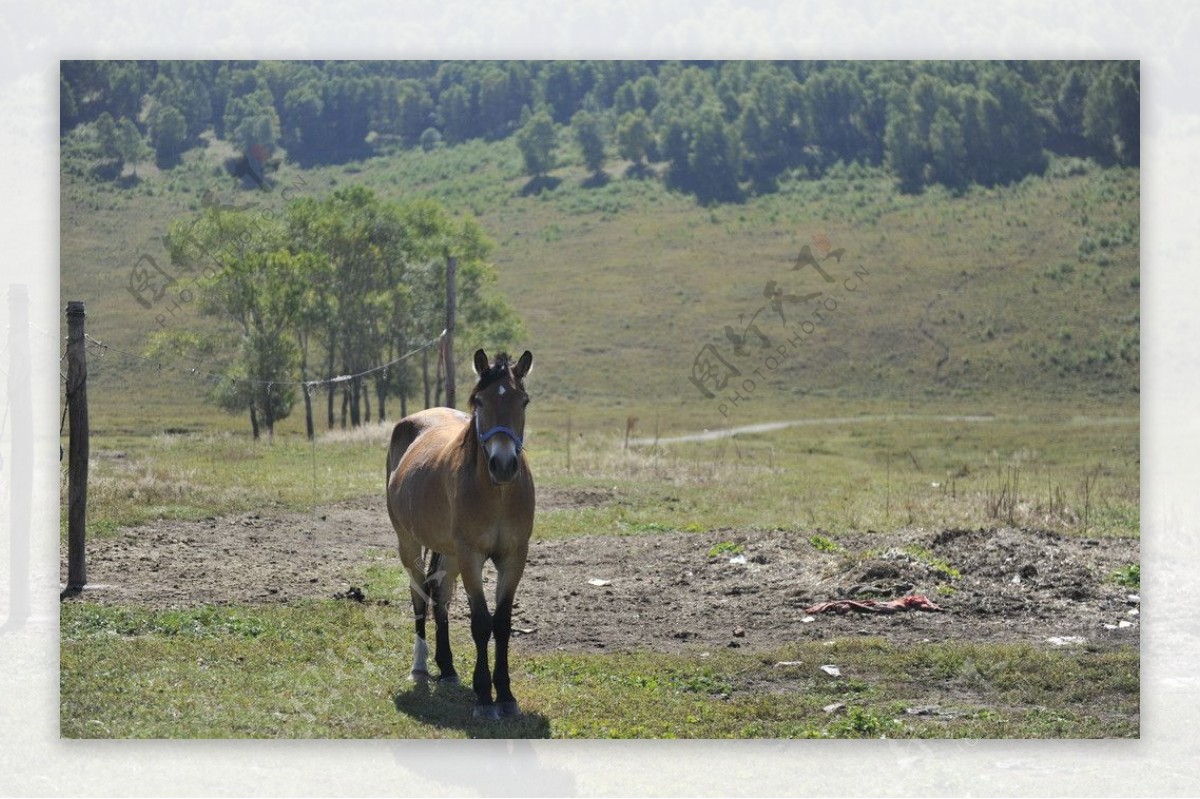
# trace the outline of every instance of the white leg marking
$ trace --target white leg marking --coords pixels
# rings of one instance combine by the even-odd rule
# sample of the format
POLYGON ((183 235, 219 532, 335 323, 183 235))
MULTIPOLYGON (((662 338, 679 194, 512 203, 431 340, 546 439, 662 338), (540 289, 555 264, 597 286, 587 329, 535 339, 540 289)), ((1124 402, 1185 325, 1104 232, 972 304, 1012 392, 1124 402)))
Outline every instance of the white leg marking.
POLYGON ((418 636, 415 640, 412 673, 427 673, 427 666, 428 648, 426 640, 418 636))

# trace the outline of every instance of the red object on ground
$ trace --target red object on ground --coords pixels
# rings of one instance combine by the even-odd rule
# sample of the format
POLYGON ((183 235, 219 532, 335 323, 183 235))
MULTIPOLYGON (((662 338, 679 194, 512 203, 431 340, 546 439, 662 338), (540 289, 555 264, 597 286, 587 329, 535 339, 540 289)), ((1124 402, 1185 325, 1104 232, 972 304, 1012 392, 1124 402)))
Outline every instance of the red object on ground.
POLYGON ((944 612, 944 609, 932 602, 925 595, 908 595, 897 599, 888 601, 870 600, 836 600, 822 603, 806 608, 805 613, 814 614, 831 612, 841 614, 856 612, 891 614, 899 611, 918 610, 934 612, 944 612))

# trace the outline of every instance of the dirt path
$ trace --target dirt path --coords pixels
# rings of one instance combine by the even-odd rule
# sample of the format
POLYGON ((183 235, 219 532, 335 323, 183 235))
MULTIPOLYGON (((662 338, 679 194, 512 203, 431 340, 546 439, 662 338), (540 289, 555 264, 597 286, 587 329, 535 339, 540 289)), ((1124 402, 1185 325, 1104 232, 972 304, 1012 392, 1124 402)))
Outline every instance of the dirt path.
POLYGON ((917 419, 935 421, 976 423, 993 422, 997 417, 989 415, 961 415, 927 416, 911 414, 897 414, 875 415, 865 414, 851 417, 835 417, 815 418, 759 423, 733 427, 721 428, 694 433, 656 438, 646 437, 631 439, 629 443, 639 446, 662 445, 677 443, 691 443, 717 440, 742 435, 760 434, 798 426, 852 425, 874 422, 888 422, 917 419))
MULTIPOLYGON (((912 420, 953 423, 969 423, 973 424, 1029 420, 1026 416, 966 415, 875 414, 863 414, 858 416, 813 418, 769 422, 705 430, 687 434, 659 437, 643 437, 631 439, 630 444, 638 446, 662 445, 711 441, 743 435, 751 435, 771 432, 792 427, 804 426, 858 425, 867 423, 912 420)), ((1074 424, 1138 424, 1138 416, 1109 416, 1101 417, 1073 416, 1069 421, 1074 424)))
MULTIPOLYGON (((522 649, 600 651, 643 649, 675 651, 717 647, 764 649, 792 642, 852 635, 882 636, 899 644, 941 640, 1024 641, 1043 646, 1082 644, 1104 647, 1139 643, 1138 600, 1111 578, 1118 569, 1140 560, 1138 540, 1065 537, 1043 532, 1006 528, 969 531, 905 530, 828 537, 839 551, 819 551, 809 541, 816 531, 719 531, 630 536, 595 536, 534 542, 513 619, 522 649), (862 598, 923 592, 945 609, 944 613, 913 612, 885 615, 812 616, 803 609, 818 602, 852 595, 862 598), (726 543, 741 549, 710 556, 710 550, 726 543), (960 573, 951 580, 937 569, 949 567, 960 573), (953 593, 938 593, 938 585, 949 583, 953 593)), ((166 608, 212 603, 275 603, 336 596, 357 585, 369 601, 392 604, 398 613, 410 614, 406 595, 377 596, 362 577, 372 559, 395 559, 395 539, 380 500, 365 498, 320 508, 314 513, 262 513, 192 522, 160 521, 89 542, 89 587, 82 600, 166 608)), ((612 500, 603 491, 539 491, 540 509, 593 506, 612 500)), ((466 605, 460 589, 452 616, 466 624, 466 605)))

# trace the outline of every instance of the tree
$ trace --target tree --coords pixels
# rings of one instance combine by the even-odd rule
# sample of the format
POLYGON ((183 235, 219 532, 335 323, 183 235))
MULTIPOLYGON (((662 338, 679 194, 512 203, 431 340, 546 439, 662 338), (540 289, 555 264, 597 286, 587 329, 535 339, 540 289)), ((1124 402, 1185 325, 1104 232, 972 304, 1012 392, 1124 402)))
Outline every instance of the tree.
POLYGON ((866 98, 863 88, 856 75, 846 67, 833 67, 813 74, 805 83, 803 89, 808 105, 808 117, 812 123, 815 142, 821 149, 821 167, 827 166, 839 160, 849 163, 862 157, 866 151, 866 138, 861 127, 864 117, 866 98))
POLYGON ((238 340, 235 351, 237 358, 227 378, 218 382, 209 396, 222 410, 232 414, 249 413, 253 439, 260 440, 262 427, 266 429, 268 439, 273 440, 275 423, 289 415, 294 404, 297 387, 294 383, 294 376, 289 370, 295 362, 295 344, 286 338, 252 333, 238 340), (265 379, 263 375, 274 375, 265 379))
POLYGON ((900 91, 900 99, 894 101, 885 132, 885 163, 897 178, 901 192, 913 194, 921 191, 924 185, 924 147, 915 134, 908 105, 906 92, 900 91))
POLYGON ((724 120, 720 105, 713 102, 706 104, 686 121, 674 120, 668 125, 664 140, 664 153, 671 162, 669 177, 673 186, 694 194, 702 203, 731 202, 742 198, 738 180, 741 170, 741 151, 736 129, 724 120))
POLYGON ((1086 138, 1084 130, 1084 111, 1088 89, 1088 82, 1084 69, 1078 66, 1073 66, 1066 73, 1054 98, 1054 112, 1062 149, 1077 154, 1082 154, 1086 145, 1086 138))
POLYGON ((485 135, 492 138, 499 138, 506 134, 510 120, 511 107, 508 99, 509 84, 509 76, 497 67, 489 67, 479 79, 479 121, 485 135))
POLYGON ((983 127, 985 138, 989 143, 991 167, 990 173, 982 182, 987 184, 1012 182, 1043 171, 1046 163, 1043 147, 1045 125, 1033 105, 1031 88, 1019 74, 1002 65, 988 65, 979 80, 980 90, 986 93, 983 109, 983 127))
POLYGON ((438 148, 442 143, 442 138, 441 134, 436 128, 430 127, 425 130, 421 135, 419 139, 419 143, 423 151, 429 152, 438 148))
POLYGON ((269 91, 261 87, 253 93, 232 98, 226 108, 224 124, 227 138, 244 153, 257 145, 269 152, 275 148, 281 137, 281 127, 280 120, 269 91))
POLYGON ((171 61, 160 64, 158 73, 151 84, 149 93, 157 107, 171 106, 182 114, 186 125, 185 139, 193 139, 198 136, 213 122, 212 100, 212 73, 208 62, 171 61))
POLYGON ((140 109, 141 101, 145 88, 145 76, 139 63, 134 61, 100 62, 107 84, 103 92, 107 109, 115 119, 127 118, 132 119, 136 117, 140 109))
POLYGON ((588 111, 579 111, 572 118, 571 125, 576 139, 584 159, 585 167, 594 174, 601 173, 605 158, 605 146, 600 121, 597 116, 588 111))
POLYGON ((669 120, 664 127, 660 129, 660 153, 670 166, 666 176, 668 185, 683 191, 690 191, 691 182, 689 158, 690 140, 690 131, 681 118, 677 117, 669 120))
POLYGON ((1106 63, 1089 89, 1083 106, 1083 131, 1088 142, 1101 157, 1128 165, 1137 165, 1140 161, 1140 73, 1137 62, 1106 63))
POLYGON ((60 71, 60 135, 65 133, 76 125, 80 119, 79 107, 76 99, 74 87, 68 80, 64 71, 60 71))
POLYGON ((440 95, 438 107, 438 115, 443 133, 447 141, 456 144, 466 141, 474 135, 473 125, 474 119, 470 96, 465 87, 461 85, 453 85, 440 95))
POLYGON ((417 142, 425 131, 429 129, 434 110, 434 104, 428 92, 421 82, 412 79, 402 81, 399 86, 398 102, 399 131, 406 146, 411 146, 417 142))
POLYGON ((640 109, 635 112, 628 113, 622 116, 618 124, 618 153, 622 158, 632 161, 635 172, 641 172, 644 168, 644 161, 652 141, 652 135, 648 119, 645 113, 640 109))
POLYGON ((577 62, 563 61, 555 61, 546 66, 543 96, 555 123, 566 124, 580 105, 589 88, 587 76, 582 65, 577 62))
POLYGON ((183 114, 176 107, 168 106, 157 106, 151 118, 149 129, 150 140, 155 152, 156 161, 160 167, 168 168, 178 163, 187 139, 187 122, 183 114))
POLYGON ((224 334, 228 342, 221 350, 234 353, 230 369, 240 379, 218 388, 215 398, 225 410, 249 413, 253 432, 257 438, 260 423, 273 438, 275 422, 287 416, 294 401, 294 386, 298 349, 291 333, 300 307, 298 287, 305 283, 296 272, 296 260, 287 250, 283 227, 278 222, 242 211, 210 206, 195 221, 177 220, 171 227, 166 240, 172 263, 183 270, 199 273, 199 306, 202 313, 222 319, 232 326, 224 334))
POLYGON ((136 167, 137 163, 149 155, 149 150, 143 140, 140 132, 132 120, 123 117, 116 127, 116 151, 121 164, 131 164, 134 178, 137 177, 136 167))
POLYGON ((615 90, 614 94, 612 107, 616 114, 620 117, 633 112, 639 108, 637 97, 636 86, 632 80, 623 84, 615 90))
POLYGON ((745 170, 760 191, 774 191, 776 178, 787 169, 800 163, 803 156, 803 147, 807 132, 803 124, 804 114, 797 83, 780 70, 771 68, 763 68, 752 77, 750 90, 742 99, 738 128, 745 155, 745 170))
POLYGON ((319 86, 314 81, 291 88, 285 95, 281 120, 281 138, 283 146, 287 149, 289 157, 302 164, 313 163, 319 159, 322 142, 322 122, 324 111, 324 103, 321 97, 319 86))
POLYGON ((555 165, 554 152, 556 144, 556 134, 553 121, 547 112, 542 111, 533 115, 517 134, 517 144, 523 157, 526 173, 536 178, 545 175, 555 165))
POLYGON ((644 75, 636 81, 635 90, 638 106, 647 114, 652 114, 660 101, 660 93, 658 81, 651 75, 644 75))
POLYGON ((108 160, 116 161, 119 165, 123 163, 117 125, 112 116, 107 111, 100 114, 94 124, 98 147, 101 157, 108 160))
POLYGON ((930 147, 932 174, 932 179, 957 192, 965 190, 969 182, 969 177, 966 164, 966 150, 961 127, 949 110, 943 106, 937 110, 930 128, 930 147))

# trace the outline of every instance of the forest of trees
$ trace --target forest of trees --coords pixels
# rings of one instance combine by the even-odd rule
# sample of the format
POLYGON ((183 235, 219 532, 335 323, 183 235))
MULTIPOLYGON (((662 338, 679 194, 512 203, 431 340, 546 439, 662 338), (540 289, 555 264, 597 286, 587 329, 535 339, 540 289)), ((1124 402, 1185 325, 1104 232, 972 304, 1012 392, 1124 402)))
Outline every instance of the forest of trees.
POLYGON ((153 155, 160 167, 171 168, 208 131, 244 150, 255 145, 303 166, 360 160, 401 148, 435 148, 477 139, 499 140, 518 134, 528 173, 536 178, 554 167, 554 145, 576 141, 591 171, 599 172, 608 153, 629 161, 643 174, 646 164, 660 164, 667 184, 707 203, 736 201, 751 193, 771 192, 784 174, 818 177, 837 161, 886 167, 907 193, 938 183, 954 190, 1014 181, 1043 170, 1049 153, 1091 158, 1105 164, 1138 165, 1140 156, 1140 70, 1137 61, 768 62, 544 61, 474 62, 394 61, 345 62, 133 61, 63 61, 60 80, 60 128, 63 133, 91 124, 102 152, 118 166, 153 155))

